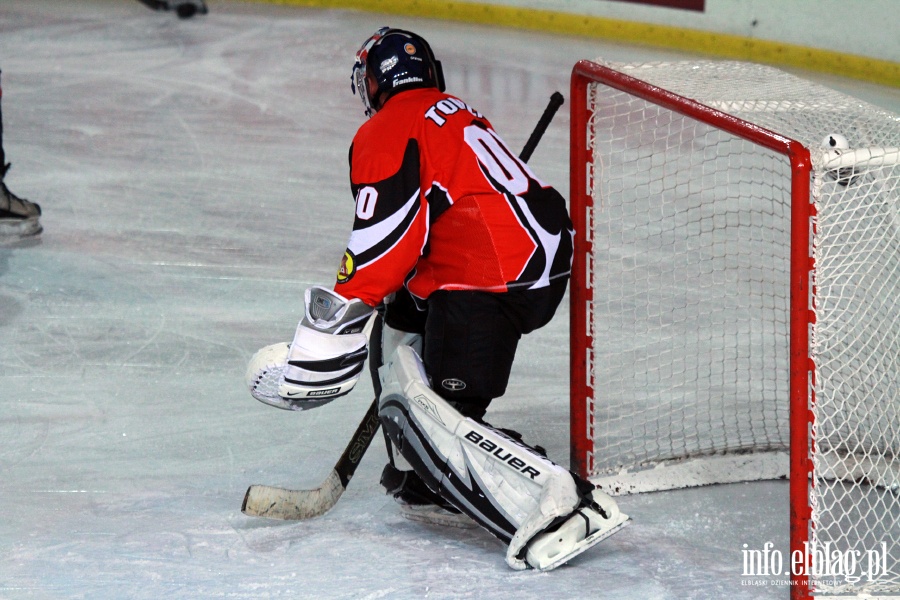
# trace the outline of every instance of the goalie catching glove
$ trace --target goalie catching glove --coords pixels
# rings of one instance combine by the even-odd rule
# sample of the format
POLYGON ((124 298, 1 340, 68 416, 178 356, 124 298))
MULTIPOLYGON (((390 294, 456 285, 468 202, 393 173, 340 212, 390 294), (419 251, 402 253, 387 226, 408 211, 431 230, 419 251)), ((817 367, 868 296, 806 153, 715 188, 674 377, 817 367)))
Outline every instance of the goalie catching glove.
POLYGON ((246 375, 246 381, 252 396, 265 404, 288 410, 305 410, 316 408, 350 392, 360 377, 368 352, 368 337, 373 309, 358 299, 348 300, 334 291, 316 286, 305 291, 305 314, 298 325, 292 342, 275 344, 262 348, 251 358, 246 375))

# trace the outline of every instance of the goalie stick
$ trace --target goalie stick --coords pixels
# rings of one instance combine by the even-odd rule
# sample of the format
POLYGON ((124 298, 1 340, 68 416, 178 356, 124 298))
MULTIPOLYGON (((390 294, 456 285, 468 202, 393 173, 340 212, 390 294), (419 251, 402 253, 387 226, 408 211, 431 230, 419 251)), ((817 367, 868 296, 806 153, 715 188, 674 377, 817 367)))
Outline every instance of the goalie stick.
POLYGON ((543 136, 550 123, 558 110, 564 102, 563 94, 557 91, 552 94, 547 107, 544 111, 535 128, 526 143, 519 157, 522 161, 527 162, 530 158, 538 143, 543 136))
POLYGON ((380 426, 378 414, 378 397, 376 396, 344 452, 323 483, 316 488, 305 490, 294 490, 264 485, 251 485, 246 492, 242 506, 242 512, 247 515, 286 520, 302 520, 318 516, 330 510, 336 503, 345 490, 357 467, 380 426))
POLYGON ((340 458, 322 484, 314 489, 295 490, 257 484, 250 486, 245 495, 241 509, 244 514, 283 520, 303 520, 324 514, 334 506, 343 493, 380 426, 378 409, 381 387, 378 370, 383 361, 381 344, 383 320, 380 307, 373 318, 372 328, 369 338, 375 341, 370 343, 369 368, 375 394, 374 398, 340 458))
MULTIPOLYGON (((371 338, 377 342, 371 344, 369 366, 375 392, 375 397, 343 453, 323 483, 314 489, 295 490, 258 484, 251 485, 245 494, 241 510, 245 515, 284 520, 303 520, 322 515, 335 505, 345 490, 380 426, 378 407, 381 388, 378 370, 382 363, 381 346, 382 315, 375 317, 371 338)), ((550 101, 520 154, 520 159, 527 162, 564 100, 562 94, 557 91, 551 95, 550 101)))

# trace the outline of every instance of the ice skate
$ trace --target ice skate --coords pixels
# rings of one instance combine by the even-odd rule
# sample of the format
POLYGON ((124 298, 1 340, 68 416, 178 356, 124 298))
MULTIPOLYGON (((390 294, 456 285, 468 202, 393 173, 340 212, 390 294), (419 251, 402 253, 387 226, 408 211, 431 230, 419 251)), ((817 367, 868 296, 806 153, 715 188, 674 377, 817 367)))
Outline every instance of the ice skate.
POLYGON ((591 502, 585 502, 555 529, 538 535, 528 544, 526 552, 526 563, 536 570, 543 571, 551 570, 567 562, 625 527, 630 521, 628 516, 621 512, 613 499, 599 490, 594 490, 591 494, 591 502))
POLYGON ((401 516, 409 520, 429 524, 467 529, 476 527, 476 523, 469 517, 461 512, 439 495, 431 491, 413 471, 401 471, 389 464, 385 468, 382 475, 381 482, 389 494, 392 494, 399 506, 401 516))
POLYGON ((41 210, 39 205, 17 196, 8 189, 3 178, 11 165, 7 164, 0 175, 0 238, 18 237, 20 238, 37 235, 43 230, 39 221, 41 210))

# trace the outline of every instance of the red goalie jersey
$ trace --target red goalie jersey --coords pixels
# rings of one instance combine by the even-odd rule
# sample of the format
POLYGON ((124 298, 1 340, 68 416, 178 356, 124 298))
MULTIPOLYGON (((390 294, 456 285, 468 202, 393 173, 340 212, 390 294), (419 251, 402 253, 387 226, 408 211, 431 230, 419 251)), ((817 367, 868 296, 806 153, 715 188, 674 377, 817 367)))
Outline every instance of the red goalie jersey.
POLYGON ((547 286, 552 279, 568 276, 571 265, 573 231, 564 200, 555 189, 542 183, 496 134, 488 120, 465 103, 434 88, 408 90, 398 94, 357 131, 350 153, 350 180, 357 206, 352 233, 337 279, 336 290, 347 298, 358 298, 373 306, 405 284, 413 295, 424 300, 435 290, 480 290, 494 292, 547 286))

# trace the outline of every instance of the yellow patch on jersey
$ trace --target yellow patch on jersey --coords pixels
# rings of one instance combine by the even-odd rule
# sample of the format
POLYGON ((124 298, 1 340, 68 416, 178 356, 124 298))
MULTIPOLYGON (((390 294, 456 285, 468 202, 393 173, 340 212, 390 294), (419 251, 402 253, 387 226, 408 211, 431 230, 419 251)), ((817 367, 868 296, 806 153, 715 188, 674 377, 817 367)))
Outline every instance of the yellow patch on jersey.
POLYGON ((345 283, 351 279, 356 272, 355 257, 352 252, 346 250, 342 260, 341 265, 337 273, 337 284, 345 283))

